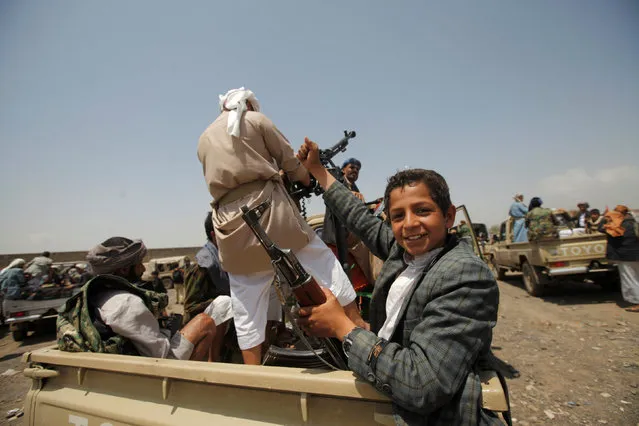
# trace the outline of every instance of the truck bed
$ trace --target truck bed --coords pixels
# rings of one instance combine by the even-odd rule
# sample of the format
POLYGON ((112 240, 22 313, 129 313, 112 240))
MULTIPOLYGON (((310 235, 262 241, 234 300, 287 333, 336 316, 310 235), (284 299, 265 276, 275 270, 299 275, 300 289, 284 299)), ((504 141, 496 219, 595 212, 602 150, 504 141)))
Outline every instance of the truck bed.
MULTIPOLYGON (((57 316, 57 309, 65 303, 71 296, 67 297, 45 300, 28 300, 24 299, 18 300, 9 300, 5 299, 3 303, 3 312, 6 317, 5 322, 9 324, 31 321, 41 319, 42 315, 50 311, 52 317, 57 316)), ((73 289, 72 296, 80 291, 80 287, 73 289)))
POLYGON ((103 354, 62 352, 53 347, 25 354, 22 360, 31 366, 25 370, 25 376, 35 378, 41 377, 28 393, 25 399, 25 425, 32 425, 153 425, 283 425, 335 425, 338 418, 340 424, 358 425, 393 424, 390 400, 350 372, 198 362, 103 354))
POLYGON ((567 237, 530 242, 501 242, 488 249, 496 258, 498 265, 518 268, 522 265, 522 260, 526 260, 536 266, 544 266, 553 269, 553 264, 561 262, 575 266, 586 267, 593 261, 605 262, 607 240, 605 234, 579 234, 567 237))

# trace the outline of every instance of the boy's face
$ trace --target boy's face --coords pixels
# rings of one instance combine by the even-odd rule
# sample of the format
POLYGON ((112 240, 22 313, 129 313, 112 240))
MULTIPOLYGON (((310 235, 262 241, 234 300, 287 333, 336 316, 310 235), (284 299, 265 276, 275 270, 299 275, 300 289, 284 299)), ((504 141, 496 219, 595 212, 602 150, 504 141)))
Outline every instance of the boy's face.
POLYGON ((406 186, 392 190, 389 197, 389 218, 395 238, 400 245, 412 256, 419 256, 433 249, 443 246, 447 235, 447 230, 453 225, 455 217, 455 208, 451 205, 447 212, 443 212, 431 197, 429 188, 422 181, 411 186, 406 186))

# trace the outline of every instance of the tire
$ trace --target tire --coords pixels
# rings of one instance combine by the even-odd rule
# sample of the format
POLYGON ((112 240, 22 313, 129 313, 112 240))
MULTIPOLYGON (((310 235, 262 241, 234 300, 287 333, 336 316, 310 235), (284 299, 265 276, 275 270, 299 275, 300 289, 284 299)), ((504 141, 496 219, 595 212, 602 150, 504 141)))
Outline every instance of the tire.
POLYGON ((605 274, 595 279, 595 283, 601 287, 603 291, 612 292, 616 292, 620 291, 621 287, 621 283, 620 278, 618 271, 613 271, 605 273, 605 274))
POLYGON ((311 227, 319 237, 321 239, 323 235, 323 222, 318 223, 310 224, 311 227))
POLYGON ((504 280, 506 271, 505 269, 499 268, 494 257, 492 256, 491 255, 487 263, 489 268, 493 274, 496 280, 504 280))
POLYGON ((13 340, 17 342, 21 342, 25 339, 26 335, 26 329, 21 327, 21 328, 12 331, 12 336, 13 340))
POLYGON ((323 237, 323 227, 324 226, 320 225, 313 228, 313 229, 319 238, 322 239, 323 237))
POLYGON ((174 284, 172 279, 168 277, 166 277, 161 280, 166 290, 174 288, 174 284))
POLYGON ((535 267, 531 265, 526 261, 522 266, 523 279, 526 290, 531 296, 539 297, 543 295, 545 291, 545 286, 546 280, 540 272, 535 267))

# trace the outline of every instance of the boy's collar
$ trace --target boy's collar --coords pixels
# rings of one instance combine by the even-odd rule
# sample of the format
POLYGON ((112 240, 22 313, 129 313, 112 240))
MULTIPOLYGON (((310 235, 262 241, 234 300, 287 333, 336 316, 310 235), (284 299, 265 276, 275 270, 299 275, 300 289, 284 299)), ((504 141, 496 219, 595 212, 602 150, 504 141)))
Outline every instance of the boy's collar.
POLYGON ((458 241, 458 237, 454 234, 448 234, 445 241, 444 245, 433 249, 425 253, 415 257, 410 254, 404 250, 403 257, 404 262, 408 265, 422 266, 429 263, 434 257, 438 257, 438 258, 442 256, 456 245, 458 241))

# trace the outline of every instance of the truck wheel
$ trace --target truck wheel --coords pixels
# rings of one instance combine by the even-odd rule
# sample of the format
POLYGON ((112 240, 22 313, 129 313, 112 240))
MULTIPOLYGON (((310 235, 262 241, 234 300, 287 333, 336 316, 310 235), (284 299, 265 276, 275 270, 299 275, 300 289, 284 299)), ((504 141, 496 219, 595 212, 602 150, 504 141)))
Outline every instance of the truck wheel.
POLYGON ((534 267, 527 262, 525 262, 522 266, 523 279, 525 287, 528 293, 532 296, 538 297, 542 296, 545 290, 545 280, 542 274, 534 267))
POLYGON ((323 235, 323 222, 313 222, 315 223, 311 223, 310 226, 320 238, 321 239, 323 235))
POLYGON ((166 290, 174 288, 174 284, 172 279, 168 277, 166 277, 162 279, 162 282, 166 290))
POLYGON ((21 327, 12 331, 12 336, 13 340, 17 342, 21 342, 25 339, 26 335, 26 329, 21 327))
POLYGON ((595 283, 598 284, 605 291, 611 292, 615 292, 620 291, 621 285, 619 273, 616 270, 611 272, 607 272, 602 276, 596 278, 595 283))
POLYGON ((494 257, 490 255, 490 257, 487 263, 496 280, 504 280, 506 271, 505 269, 499 268, 494 257))

